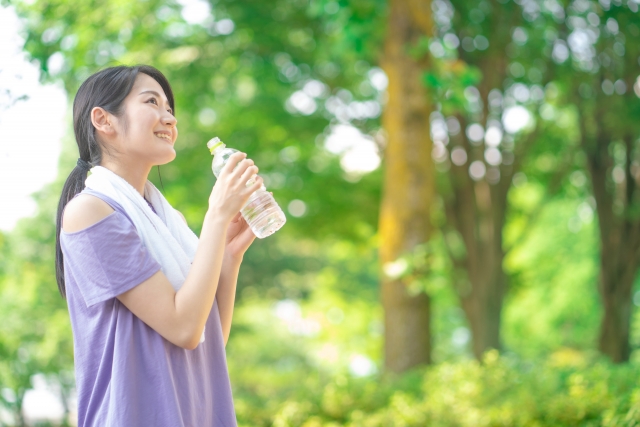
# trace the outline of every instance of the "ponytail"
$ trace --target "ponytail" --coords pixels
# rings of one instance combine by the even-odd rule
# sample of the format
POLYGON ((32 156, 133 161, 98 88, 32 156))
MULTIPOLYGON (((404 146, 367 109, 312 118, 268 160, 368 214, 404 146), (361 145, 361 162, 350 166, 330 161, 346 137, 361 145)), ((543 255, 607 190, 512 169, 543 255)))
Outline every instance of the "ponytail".
POLYGON ((64 262, 60 242, 63 212, 68 202, 84 189, 88 170, 93 166, 101 164, 102 156, 102 147, 96 138, 95 129, 91 121, 91 112, 94 107, 100 107, 113 115, 120 116, 124 113, 123 102, 131 90, 139 73, 148 75, 158 82, 164 91, 171 107, 175 111, 173 92, 166 77, 158 70, 150 66, 141 65, 137 66, 120 66, 107 68, 94 74, 82 83, 75 97, 73 105, 73 118, 75 138, 79 149, 80 158, 64 184, 58 206, 56 218, 56 247, 55 266, 58 288, 62 296, 66 299, 66 291, 64 273, 64 262))
POLYGON ((88 170, 80 165, 76 165, 67 179, 63 187, 62 192, 58 206, 56 218, 56 251, 55 255, 56 277, 58 288, 62 296, 66 298, 66 292, 64 274, 64 269, 63 256, 60 243, 60 235, 62 224, 62 215, 67 203, 85 188, 85 182, 88 170))

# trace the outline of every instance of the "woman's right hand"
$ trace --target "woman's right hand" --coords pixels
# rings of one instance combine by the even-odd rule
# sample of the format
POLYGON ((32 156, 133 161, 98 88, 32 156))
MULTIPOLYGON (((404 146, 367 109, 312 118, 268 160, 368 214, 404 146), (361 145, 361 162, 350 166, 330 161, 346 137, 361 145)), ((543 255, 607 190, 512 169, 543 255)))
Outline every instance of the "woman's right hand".
POLYGON ((257 176, 254 183, 249 186, 246 185, 247 181, 258 172, 258 168, 251 159, 246 159, 246 153, 239 152, 231 155, 222 170, 212 190, 209 200, 209 211, 212 211, 226 220, 231 220, 240 210, 246 203, 251 195, 262 186, 263 181, 261 177, 257 176))

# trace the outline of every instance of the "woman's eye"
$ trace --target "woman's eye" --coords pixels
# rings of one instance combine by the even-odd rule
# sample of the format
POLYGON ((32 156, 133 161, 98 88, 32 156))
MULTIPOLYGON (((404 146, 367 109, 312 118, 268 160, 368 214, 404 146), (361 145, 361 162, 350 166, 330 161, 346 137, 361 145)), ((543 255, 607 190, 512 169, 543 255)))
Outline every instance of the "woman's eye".
POLYGON ((157 100, 155 98, 151 98, 148 102, 151 102, 157 105, 157 100))

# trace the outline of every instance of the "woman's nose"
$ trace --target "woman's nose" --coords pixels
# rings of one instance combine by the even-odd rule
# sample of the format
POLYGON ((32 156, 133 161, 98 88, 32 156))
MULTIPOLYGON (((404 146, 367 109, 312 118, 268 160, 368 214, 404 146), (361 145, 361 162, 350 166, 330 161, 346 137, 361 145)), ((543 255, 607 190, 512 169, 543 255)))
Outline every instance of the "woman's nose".
POLYGON ((177 119, 172 114, 168 113, 167 113, 164 119, 164 123, 169 126, 176 126, 177 124, 177 119))

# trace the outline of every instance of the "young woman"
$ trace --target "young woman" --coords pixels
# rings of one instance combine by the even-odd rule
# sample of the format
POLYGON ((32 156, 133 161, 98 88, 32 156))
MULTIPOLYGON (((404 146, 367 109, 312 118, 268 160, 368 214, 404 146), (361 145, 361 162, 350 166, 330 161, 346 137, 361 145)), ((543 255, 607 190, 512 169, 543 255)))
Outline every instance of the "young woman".
POLYGON ((103 70, 89 77, 78 90, 73 107, 74 130, 81 157, 64 186, 58 209, 57 226, 56 273, 60 292, 67 298, 74 338, 79 426, 235 426, 236 422, 224 350, 230 331, 237 278, 243 255, 255 237, 238 212, 262 182, 260 178, 249 188, 245 184, 259 169, 242 153, 234 153, 213 187, 199 240, 188 228, 184 219, 147 179, 152 166, 169 163, 177 156, 174 147, 178 135, 173 94, 168 81, 157 69, 147 66, 119 66, 103 70))

